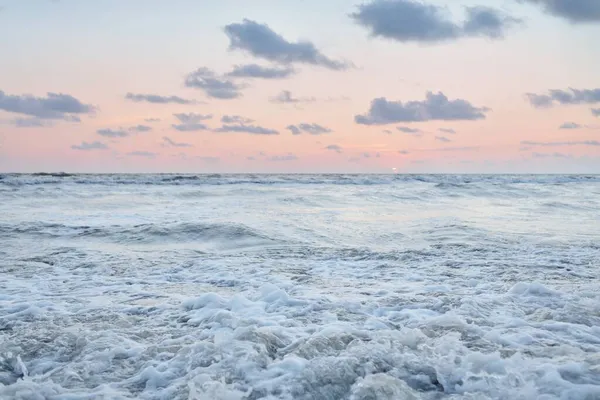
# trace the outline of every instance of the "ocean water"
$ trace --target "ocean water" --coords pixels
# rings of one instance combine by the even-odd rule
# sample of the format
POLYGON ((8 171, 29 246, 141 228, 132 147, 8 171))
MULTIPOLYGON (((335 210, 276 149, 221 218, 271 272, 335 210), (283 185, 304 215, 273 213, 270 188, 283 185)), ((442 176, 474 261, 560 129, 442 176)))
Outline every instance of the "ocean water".
POLYGON ((600 399, 600 176, 292 175, 94 175, 41 174, 0 176, 0 399, 219 399, 365 399, 600 399))

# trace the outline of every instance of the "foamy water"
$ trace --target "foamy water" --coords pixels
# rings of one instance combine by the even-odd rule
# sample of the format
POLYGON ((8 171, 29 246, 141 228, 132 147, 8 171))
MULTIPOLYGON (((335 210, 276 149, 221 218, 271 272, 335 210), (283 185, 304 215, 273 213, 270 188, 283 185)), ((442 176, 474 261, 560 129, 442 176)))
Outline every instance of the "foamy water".
POLYGON ((574 399, 600 399, 600 176, 515 176, 205 175, 45 175, 0 175, 0 399, 574 399))

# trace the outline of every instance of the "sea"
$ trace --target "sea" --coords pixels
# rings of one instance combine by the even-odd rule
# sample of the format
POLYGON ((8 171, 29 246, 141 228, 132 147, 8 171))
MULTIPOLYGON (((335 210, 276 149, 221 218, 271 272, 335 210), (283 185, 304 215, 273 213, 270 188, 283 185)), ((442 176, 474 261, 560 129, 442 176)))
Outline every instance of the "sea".
POLYGON ((126 175, 60 174, 0 174, 0 400, 165 399, 249 400, 302 399, 397 400, 418 399, 600 400, 600 176, 594 175, 126 175))

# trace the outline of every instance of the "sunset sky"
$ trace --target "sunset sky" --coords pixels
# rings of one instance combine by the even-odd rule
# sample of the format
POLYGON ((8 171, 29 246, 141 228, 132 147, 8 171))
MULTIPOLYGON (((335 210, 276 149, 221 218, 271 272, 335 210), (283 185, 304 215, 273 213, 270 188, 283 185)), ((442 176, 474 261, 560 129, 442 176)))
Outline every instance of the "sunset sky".
POLYGON ((0 172, 64 171, 69 172, 345 172, 469 172, 600 173, 600 0, 429 0, 425 2, 406 0, 251 0, 97 0, 0 0, 0 172))

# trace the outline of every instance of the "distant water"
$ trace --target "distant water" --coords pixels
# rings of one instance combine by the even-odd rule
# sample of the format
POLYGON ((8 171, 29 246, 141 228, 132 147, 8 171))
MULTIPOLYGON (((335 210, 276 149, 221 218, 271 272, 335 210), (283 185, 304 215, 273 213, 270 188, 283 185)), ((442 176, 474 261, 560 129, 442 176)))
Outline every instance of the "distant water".
POLYGON ((285 175, 107 175, 36 174, 0 176, 0 399, 224 399, 512 399, 600 399, 600 176, 285 175))

